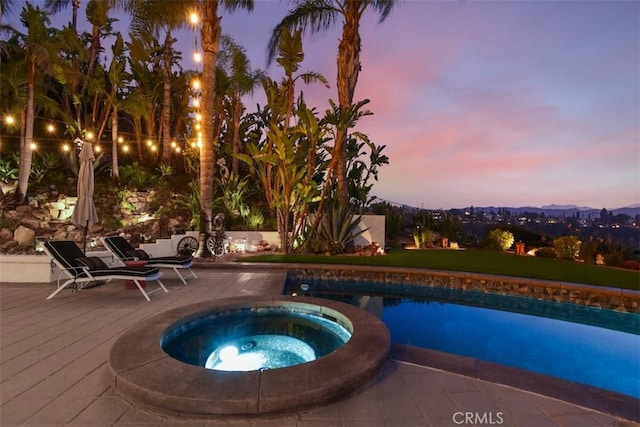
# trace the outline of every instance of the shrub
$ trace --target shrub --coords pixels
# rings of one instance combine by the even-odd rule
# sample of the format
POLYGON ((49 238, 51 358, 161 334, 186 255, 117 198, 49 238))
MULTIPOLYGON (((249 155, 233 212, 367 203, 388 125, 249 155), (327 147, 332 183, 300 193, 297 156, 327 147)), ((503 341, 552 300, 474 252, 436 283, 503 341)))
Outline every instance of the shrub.
POLYGON ((537 257, 548 258, 557 258, 558 256, 555 249, 551 247, 542 247, 537 250, 535 254, 537 257))
POLYGON ((435 236, 434 232, 428 229, 416 229, 413 234, 414 241, 417 249, 424 248, 430 246, 433 242, 435 236))
POLYGON ((635 270, 640 270, 640 263, 636 260, 627 260, 623 262, 621 266, 623 268, 635 270))
POLYGON ((515 240, 513 234, 508 231, 504 231, 500 229, 494 229, 490 231, 489 230, 486 240, 488 248, 499 251, 505 251, 509 249, 513 244, 515 240))
POLYGON ((593 241, 587 241, 582 244, 580 248, 579 257, 582 260, 587 264, 595 264, 595 262, 597 251, 597 243, 593 241))
POLYGON ((616 250, 605 254, 604 255, 605 264, 609 266, 613 266, 618 267, 622 266, 625 260, 624 256, 622 252, 623 251, 616 250))
POLYGON ((246 222, 250 229, 258 231, 265 221, 262 211, 258 208, 253 207, 249 209, 249 213, 246 218, 246 222))
POLYGON ((7 183, 17 180, 18 174, 18 169, 12 165, 11 160, 0 159, 0 181, 7 183))
POLYGON ((581 242, 577 237, 573 236, 565 236, 557 238, 553 241, 553 246, 559 258, 563 259, 572 260, 576 258, 580 252, 581 242))

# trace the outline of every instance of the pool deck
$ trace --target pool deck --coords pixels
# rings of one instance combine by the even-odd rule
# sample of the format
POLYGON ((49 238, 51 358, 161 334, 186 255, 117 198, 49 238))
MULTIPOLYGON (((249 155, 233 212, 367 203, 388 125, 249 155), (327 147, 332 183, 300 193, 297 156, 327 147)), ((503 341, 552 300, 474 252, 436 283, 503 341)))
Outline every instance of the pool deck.
POLYGON ((245 269, 240 264, 228 269, 221 265, 216 268, 196 269, 197 277, 184 285, 170 272, 165 273, 164 282, 170 293, 154 293, 148 303, 137 290, 126 289, 124 283, 114 283, 74 293, 66 290, 50 301, 45 299, 56 285, 49 283, 0 283, 0 426, 214 426, 446 426, 469 425, 539 426, 640 426, 640 424, 560 400, 479 379, 398 360, 390 360, 379 377, 360 393, 334 403, 275 418, 207 420, 182 419, 152 414, 131 406, 117 395, 107 375, 107 361, 111 347, 121 334, 141 321, 164 311, 203 301, 240 296, 280 294, 285 271, 266 267, 245 269))

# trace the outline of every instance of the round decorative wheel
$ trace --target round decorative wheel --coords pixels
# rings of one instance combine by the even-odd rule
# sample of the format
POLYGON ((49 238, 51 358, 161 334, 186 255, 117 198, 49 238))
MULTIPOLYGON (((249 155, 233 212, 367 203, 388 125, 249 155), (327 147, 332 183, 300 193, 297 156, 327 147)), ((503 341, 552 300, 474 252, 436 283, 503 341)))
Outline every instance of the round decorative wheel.
POLYGON ((224 255, 225 251, 224 250, 224 240, 221 238, 212 236, 207 239, 206 244, 207 242, 207 247, 211 253, 214 257, 218 258, 224 255))
POLYGON ((197 251, 199 247, 199 241, 194 237, 190 236, 186 236, 179 240, 177 247, 177 254, 179 255, 194 256, 197 251))

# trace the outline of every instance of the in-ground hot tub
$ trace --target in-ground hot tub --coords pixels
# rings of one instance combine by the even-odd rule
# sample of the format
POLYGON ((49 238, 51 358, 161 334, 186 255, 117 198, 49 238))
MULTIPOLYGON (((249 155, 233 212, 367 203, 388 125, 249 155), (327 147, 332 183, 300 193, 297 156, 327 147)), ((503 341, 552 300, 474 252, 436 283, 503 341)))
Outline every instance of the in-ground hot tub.
POLYGON ((291 412, 332 401, 353 393, 375 377, 386 361, 390 346, 389 332, 380 320, 361 309, 339 302, 303 297, 277 296, 273 297, 240 297, 194 304, 169 311, 145 320, 122 335, 112 347, 109 359, 109 370, 117 392, 135 406, 156 412, 184 417, 256 416, 291 412), (284 358, 295 363, 285 363, 286 367, 265 363, 269 357, 259 352, 266 348, 285 350, 284 358), (239 367, 233 363, 251 354, 259 358, 247 357, 249 370, 242 360, 239 367), (266 314, 269 327, 253 320, 266 314), (219 329, 220 335, 208 333, 219 329))

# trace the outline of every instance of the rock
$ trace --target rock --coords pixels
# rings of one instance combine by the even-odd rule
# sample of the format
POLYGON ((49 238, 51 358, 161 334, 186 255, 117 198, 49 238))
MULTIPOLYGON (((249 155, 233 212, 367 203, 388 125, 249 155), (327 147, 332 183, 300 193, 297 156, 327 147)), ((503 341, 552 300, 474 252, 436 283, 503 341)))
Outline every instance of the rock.
POLYGON ((11 240, 0 244, 0 249, 4 250, 2 251, 7 251, 14 248, 18 247, 18 242, 14 240, 11 240))
POLYGON ((67 235, 67 239, 73 241, 77 243, 82 243, 84 236, 84 231, 80 230, 73 230, 75 231, 70 231, 67 235))
POLYGON ((31 213, 33 209, 31 206, 27 205, 20 205, 16 207, 16 213, 21 216, 30 216, 31 213))
POLYGON ((38 230, 42 228, 42 224, 40 220, 31 218, 23 218, 20 220, 20 224, 33 230, 38 230))
POLYGON ((35 231, 22 225, 20 225, 16 230, 14 234, 14 239, 18 244, 18 246, 23 247, 29 247, 35 245, 35 231))
POLYGON ((31 213, 31 215, 35 218, 43 221, 47 221, 49 217, 47 213, 44 210, 40 209, 34 209, 31 213))
POLYGON ((14 234, 12 231, 6 228, 4 228, 0 230, 0 240, 2 241, 13 240, 14 234))
POLYGON ((67 231, 64 229, 58 229, 54 234, 52 238, 52 240, 67 240, 67 231))

